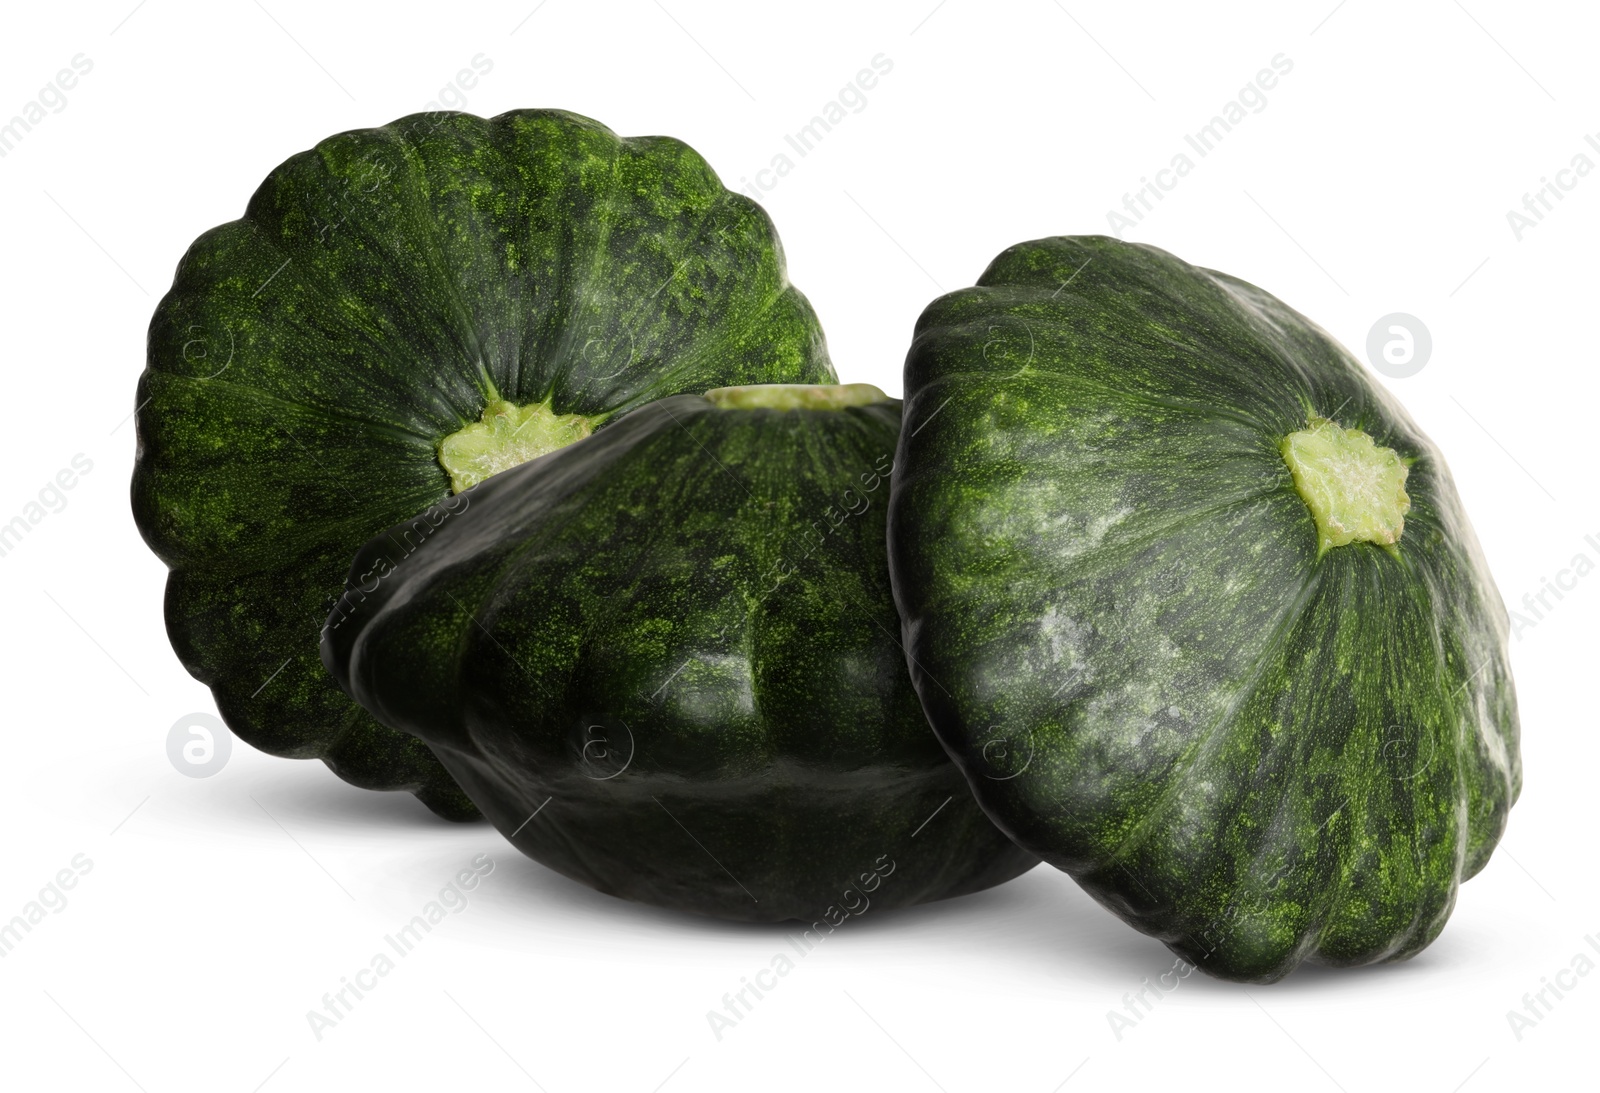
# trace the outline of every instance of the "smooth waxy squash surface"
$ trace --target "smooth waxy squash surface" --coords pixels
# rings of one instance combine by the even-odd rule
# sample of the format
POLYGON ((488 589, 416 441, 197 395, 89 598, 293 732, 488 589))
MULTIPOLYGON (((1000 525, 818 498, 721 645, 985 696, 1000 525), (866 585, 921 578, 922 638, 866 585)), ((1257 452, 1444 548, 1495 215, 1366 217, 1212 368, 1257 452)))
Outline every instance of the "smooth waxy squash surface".
POLYGON ((374 539, 357 555, 347 592, 329 621, 323 655, 331 673, 384 723, 425 740, 492 822, 531 858, 596 888, 629 899, 733 919, 821 921, 973 891, 1010 879, 1038 861, 990 825, 925 723, 903 663, 883 544, 888 481, 899 424, 899 403, 866 386, 745 388, 665 399, 572 446, 497 476, 428 513, 433 533, 413 542, 406 524, 374 539))
POLYGON ((1307 958, 1344 965, 1403 958, 1424 948, 1446 923, 1460 884, 1487 863, 1520 788, 1517 713, 1506 649, 1507 618, 1439 452, 1327 333, 1261 289, 1146 246, 1088 237, 1038 240, 1002 252, 975 286, 937 299, 921 316, 905 368, 906 409, 889 523, 891 566, 910 666, 927 715, 990 815, 1023 846, 1070 873, 1109 909, 1213 974, 1271 981, 1307 958))

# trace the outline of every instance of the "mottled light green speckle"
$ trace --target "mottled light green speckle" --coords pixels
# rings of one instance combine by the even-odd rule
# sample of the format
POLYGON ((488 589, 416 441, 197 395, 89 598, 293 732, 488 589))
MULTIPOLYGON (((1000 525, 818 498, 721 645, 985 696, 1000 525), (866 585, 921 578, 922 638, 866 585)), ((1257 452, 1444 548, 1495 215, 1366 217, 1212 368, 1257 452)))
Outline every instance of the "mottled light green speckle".
POLYGON ((1404 958, 1425 948, 1445 925, 1461 882, 1486 864, 1521 787, 1516 704, 1507 653, 1508 621, 1440 454, 1403 411, 1324 331, 1263 290, 1150 247, 1098 236, 1023 242, 998 255, 976 285, 936 299, 920 317, 905 367, 906 408, 889 523, 891 563, 909 663, 931 725, 962 764, 987 811, 1020 843, 1071 874, 1113 912, 1214 974, 1245 980, 1276 980, 1305 959, 1344 965, 1404 958), (1340 421, 1296 451, 1333 483, 1329 514, 1370 537, 1330 549, 1280 445, 1307 430, 1308 407, 1340 421), (1370 497, 1387 515, 1366 528, 1347 502, 1370 497))
POLYGON ((685 394, 645 407, 583 441, 483 482, 416 551, 405 551, 403 526, 373 539, 358 554, 357 571, 393 569, 375 589, 346 596, 347 619, 326 644, 331 670, 389 724, 428 741, 486 814, 521 850, 552 869, 621 897, 723 917, 750 920, 819 919, 882 854, 895 862, 894 876, 866 896, 880 910, 976 890, 1011 877, 1034 863, 986 819, 926 724, 905 669, 883 547, 889 467, 899 424, 899 403, 885 398, 847 407, 737 408, 685 394))
MULTIPOLYGON (((582 435, 577 420, 607 423, 662 396, 748 382, 829 383, 834 378, 820 327, 805 297, 789 284, 774 227, 760 206, 727 190, 695 150, 668 137, 622 138, 594 120, 560 110, 517 110, 489 119, 449 111, 413 115, 379 128, 340 133, 285 161, 257 188, 241 218, 208 231, 193 242, 150 323, 146 370, 133 397, 139 441, 132 504, 141 534, 171 570, 166 599, 167 633, 186 668, 211 688, 225 722, 244 741, 274 754, 323 759, 344 779, 367 788, 411 790, 440 813, 463 818, 477 813, 422 742, 380 725, 344 695, 319 664, 318 635, 362 542, 404 520, 413 543, 432 533, 413 519, 452 492, 439 445, 498 401, 548 410, 541 446, 582 435)), ((507 461, 487 457, 469 478, 507 461)))

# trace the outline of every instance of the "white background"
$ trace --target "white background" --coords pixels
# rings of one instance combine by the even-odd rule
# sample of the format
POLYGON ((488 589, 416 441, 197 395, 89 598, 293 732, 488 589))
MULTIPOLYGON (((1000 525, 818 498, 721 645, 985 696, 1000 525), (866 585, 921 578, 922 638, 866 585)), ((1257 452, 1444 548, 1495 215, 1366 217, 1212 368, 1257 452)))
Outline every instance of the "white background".
POLYGON ((897 391, 910 327, 930 298, 971 282, 1003 246, 1040 235, 1091 233, 1278 53, 1294 64, 1266 99, 1127 236, 1260 284, 1324 324, 1360 355, 1379 316, 1406 311, 1431 329, 1434 354, 1418 375, 1385 381, 1448 455, 1505 600, 1514 608, 1581 553, 1600 562, 1594 447, 1599 171, 1518 239, 1505 215, 1586 147, 1600 120, 1593 12, 1496 0, 1178 5, 1062 0, 714 5, 706 0, 376 5, 285 0, 119 3, 7 5, 0 20, 0 118, 20 108, 80 52, 93 70, 0 161, 5 388, 0 523, 19 513, 80 452, 94 468, 0 565, 5 718, 0 920, 17 913, 79 853, 93 863, 61 908, 0 961, 0 1079, 17 1088, 207 1090, 473 1087, 548 1090, 920 1089, 1032 1091, 1145 1088, 1478 1090, 1592 1085, 1600 974, 1588 976, 1519 1041, 1505 1016, 1597 937, 1595 687, 1600 574, 1584 577, 1514 642, 1527 782, 1504 842, 1434 946, 1409 963, 1350 971, 1305 968, 1271 988, 1189 978, 1119 1040, 1106 1014, 1173 962, 1164 947, 1125 928, 1048 867, 980 896, 849 922, 719 1041, 704 1016, 784 947, 782 931, 695 920, 596 895, 520 857, 489 827, 437 823, 410 796, 365 794, 315 764, 269 758, 241 745, 213 778, 182 777, 165 754, 169 728, 212 703, 171 654, 160 622, 164 569, 138 539, 127 504, 133 398, 150 313, 192 237, 234 216, 274 164, 325 136, 422 110, 479 53, 494 66, 463 98, 472 113, 557 105, 598 118, 622 134, 670 133, 696 146, 735 188, 787 150, 795 167, 765 194, 797 282, 818 308, 841 376, 897 391), (479 852, 496 865, 472 897, 318 1042, 305 1018, 479 852), (894 68, 806 158, 784 143, 880 53, 894 68))

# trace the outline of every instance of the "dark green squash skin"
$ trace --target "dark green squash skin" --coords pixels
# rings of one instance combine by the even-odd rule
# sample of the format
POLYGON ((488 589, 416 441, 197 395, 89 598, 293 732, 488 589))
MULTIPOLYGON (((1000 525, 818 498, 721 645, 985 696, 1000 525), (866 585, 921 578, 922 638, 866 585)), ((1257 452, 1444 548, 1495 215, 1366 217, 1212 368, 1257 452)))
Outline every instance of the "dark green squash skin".
POLYGON ((937 299, 920 318, 905 367, 906 412, 889 515, 890 564, 909 664, 926 713, 990 816, 1019 843, 1070 874, 1109 909, 1214 976, 1271 982, 1305 959, 1348 966, 1414 956, 1442 930, 1461 882, 1486 864, 1521 787, 1516 706, 1507 656, 1507 619, 1441 456, 1400 408, 1328 334, 1260 289, 1147 247, 1098 236, 1021 243, 998 256, 976 286, 937 299), (1319 553, 1316 528, 1276 445, 1315 413, 1364 432, 1411 461, 1404 533, 1392 551, 1360 541, 1319 553))
POLYGON ((376 538, 357 554, 346 595, 329 619, 322 652, 330 673, 382 722, 424 739, 488 817, 525 855, 596 889, 636 901, 736 920, 816 922, 975 891, 1013 877, 1038 862, 990 825, 925 722, 903 665, 884 552, 885 505, 899 418, 897 400, 837 410, 720 409, 697 395, 656 402, 585 440, 489 479, 427 515, 427 532, 404 526, 376 538))
POLYGON ((137 392, 139 447, 132 485, 133 514, 148 544, 170 568, 165 617, 173 646, 190 674, 210 686, 224 720, 240 738, 274 755, 322 759, 341 777, 361 787, 415 792, 433 811, 455 820, 477 812, 420 741, 379 725, 346 697, 320 667, 317 636, 357 548, 372 535, 441 501, 451 490, 435 451, 442 437, 479 418, 492 391, 518 404, 551 399, 554 412, 618 416, 664 395, 760 382, 833 382, 823 335, 805 298, 787 282, 780 244, 763 209, 724 188, 699 154, 669 137, 622 139, 597 122, 561 111, 524 109, 487 120, 456 112, 415 115, 381 128, 339 134, 286 161, 267 178, 240 219, 202 234, 185 256, 150 325, 147 366, 137 392))

